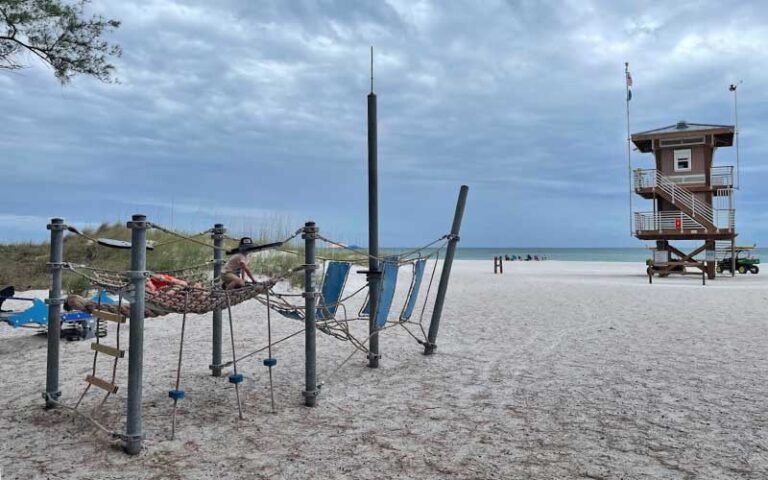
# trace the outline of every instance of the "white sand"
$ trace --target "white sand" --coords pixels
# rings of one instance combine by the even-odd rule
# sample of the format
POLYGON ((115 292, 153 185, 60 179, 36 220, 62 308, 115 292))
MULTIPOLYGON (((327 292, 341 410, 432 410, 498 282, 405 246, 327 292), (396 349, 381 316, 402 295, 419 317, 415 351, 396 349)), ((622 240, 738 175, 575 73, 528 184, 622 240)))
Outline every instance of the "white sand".
MULTIPOLYGON (((245 420, 238 420, 233 388, 225 379, 210 378, 210 317, 192 316, 189 321, 183 382, 188 398, 181 402, 176 440, 169 441, 171 402, 166 393, 173 383, 181 318, 176 315, 146 321, 144 404, 146 448, 138 457, 127 457, 106 437, 66 410, 44 411, 40 396, 45 380, 45 336, 0 326, 0 462, 3 478, 217 478, 435 478, 571 478, 616 479, 768 478, 768 327, 766 316, 768 274, 718 278, 703 288, 696 277, 669 277, 648 285, 640 264, 555 262, 505 263, 506 274, 493 276, 491 260, 456 262, 435 356, 427 357, 403 329, 390 330, 382 337, 382 368, 370 370, 359 355, 325 385, 317 409, 302 407, 303 343, 300 337, 276 348, 275 379, 279 413, 270 414, 264 354, 242 363, 245 420)), ((62 401, 74 402, 90 369, 89 342, 62 342, 62 401)), ((242 353, 265 343, 265 309, 255 303, 235 307, 237 348, 242 353)), ((351 352, 349 345, 318 335, 320 380, 351 352)), ((125 388, 105 405, 102 421, 122 430, 125 388)), ((276 336, 297 330, 296 323, 274 316, 276 336)), ((122 362, 118 383, 124 386, 128 360, 122 362)), ((361 275, 352 276, 348 290, 362 283, 361 275)), ((98 398, 90 393, 85 407, 94 405, 98 398)), ((106 343, 114 341, 112 325, 106 343)))

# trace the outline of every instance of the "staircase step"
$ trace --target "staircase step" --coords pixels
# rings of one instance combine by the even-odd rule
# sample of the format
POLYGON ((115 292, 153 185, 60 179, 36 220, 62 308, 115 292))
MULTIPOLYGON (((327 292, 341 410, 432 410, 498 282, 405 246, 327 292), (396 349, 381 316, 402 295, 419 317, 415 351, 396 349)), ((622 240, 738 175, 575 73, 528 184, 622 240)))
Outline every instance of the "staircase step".
POLYGON ((95 377, 91 375, 88 375, 85 380, 88 383, 95 386, 100 388, 108 392, 113 394, 117 392, 119 387, 111 383, 99 378, 95 377))
POLYGON ((91 343, 91 349, 98 352, 114 357, 119 358, 123 358, 125 354, 124 350, 112 347, 98 343, 91 343))
POLYGON ((105 311, 99 310, 93 310, 92 315, 102 320, 115 322, 118 323, 125 323, 126 317, 121 315, 105 311))

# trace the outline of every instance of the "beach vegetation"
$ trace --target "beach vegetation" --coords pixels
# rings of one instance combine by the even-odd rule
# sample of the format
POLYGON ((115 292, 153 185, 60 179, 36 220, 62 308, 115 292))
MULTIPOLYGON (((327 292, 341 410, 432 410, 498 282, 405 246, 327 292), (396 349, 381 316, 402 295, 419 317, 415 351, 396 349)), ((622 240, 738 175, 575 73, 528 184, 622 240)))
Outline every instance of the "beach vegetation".
MULTIPOLYGON (((213 259, 212 241, 209 233, 199 233, 179 232, 180 236, 153 229, 148 231, 148 241, 154 245, 154 249, 147 252, 147 269, 154 272, 172 272, 199 265, 203 271, 209 268, 212 276, 213 264, 204 265, 213 259)), ((105 270, 128 271, 131 250, 105 247, 93 240, 106 239, 130 241, 131 231, 122 224, 117 223, 111 224, 105 223, 97 227, 82 229, 83 236, 68 232, 65 236, 64 257, 66 262, 105 270)), ((50 252, 50 243, 22 242, 0 245, 0 286, 13 285, 18 291, 49 288, 50 274, 47 264, 50 252)), ((300 287, 303 283, 303 271, 295 269, 304 263, 303 241, 297 238, 282 248, 252 253, 250 267, 256 276, 284 278, 294 286, 300 287)), ((254 244, 264 244, 282 240, 290 236, 289 232, 279 224, 261 226, 253 232, 254 244)), ((63 278, 63 287, 67 293, 82 294, 92 288, 89 280, 66 269, 63 278)), ((324 258, 353 259, 349 252, 320 248, 317 256, 324 258)), ((225 242, 225 248, 234 248, 237 244, 237 238, 228 238, 225 242)))

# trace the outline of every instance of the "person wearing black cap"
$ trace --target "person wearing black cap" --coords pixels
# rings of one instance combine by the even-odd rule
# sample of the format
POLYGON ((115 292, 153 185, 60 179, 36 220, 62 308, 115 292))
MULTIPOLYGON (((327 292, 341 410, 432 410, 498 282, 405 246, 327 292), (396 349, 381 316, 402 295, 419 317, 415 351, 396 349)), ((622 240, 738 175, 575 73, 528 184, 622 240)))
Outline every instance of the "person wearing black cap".
POLYGON ((240 239, 238 252, 231 256, 224 267, 221 275, 222 283, 225 289, 231 289, 244 287, 246 283, 244 279, 244 275, 248 276, 252 282, 256 282, 248 266, 250 258, 249 250, 253 245, 253 240, 249 237, 244 237, 240 239))

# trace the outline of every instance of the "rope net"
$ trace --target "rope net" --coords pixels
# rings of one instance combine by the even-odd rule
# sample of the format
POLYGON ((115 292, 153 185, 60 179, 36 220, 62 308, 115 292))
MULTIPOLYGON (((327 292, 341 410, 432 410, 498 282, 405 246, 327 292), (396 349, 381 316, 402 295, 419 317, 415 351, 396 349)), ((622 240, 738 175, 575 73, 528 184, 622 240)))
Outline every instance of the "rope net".
MULTIPOLYGON (((221 288, 220 283, 208 272, 202 271, 208 264, 163 273, 171 274, 186 285, 170 284, 153 290, 145 289, 145 316, 155 317, 173 313, 189 313, 202 314, 217 310, 224 310, 229 305, 236 305, 264 294, 281 279, 277 278, 248 284, 242 288, 227 290, 221 288)), ((113 293, 123 292, 126 299, 130 301, 133 297, 134 289, 127 272, 108 271, 74 264, 65 264, 68 270, 87 279, 94 285, 113 293)), ((118 304, 101 304, 77 295, 69 295, 65 305, 66 309, 91 311, 99 309, 128 316, 130 312, 130 306, 124 303, 118 304)))
MULTIPOLYGON (((222 289, 221 278, 215 278, 212 273, 213 260, 200 264, 174 270, 150 273, 146 275, 164 274, 171 275, 180 282, 145 290, 145 317, 157 317, 172 313, 183 314, 187 313, 202 314, 218 310, 223 311, 235 305, 254 299, 287 317, 303 321, 305 311, 303 304, 290 301, 301 295, 275 291, 274 287, 280 282, 306 266, 301 265, 262 281, 250 283, 243 287, 229 290, 222 289)), ((319 240, 348 253, 351 258, 345 260, 355 264, 373 258, 381 262, 396 263, 398 267, 424 260, 434 260, 434 264, 418 321, 404 320, 386 322, 392 326, 401 325, 416 341, 423 342, 407 326, 414 325, 426 337, 422 323, 440 253, 452 236, 444 235, 419 248, 395 255, 373 256, 369 253, 320 235, 319 240)), ((348 316, 346 302, 370 287, 368 283, 334 303, 326 303, 321 295, 317 310, 322 313, 317 322, 318 330, 337 339, 350 342, 356 351, 368 352, 367 341, 356 338, 351 332, 350 325, 358 321, 369 321, 367 316, 348 316)), ((67 262, 64 267, 75 274, 85 278, 93 285, 114 294, 118 293, 129 302, 134 298, 134 287, 130 279, 130 273, 96 268, 67 262)), ((130 304, 123 302, 112 304, 101 304, 77 295, 70 295, 65 304, 66 309, 88 311, 101 310, 126 316, 130 316, 130 304)), ((151 227, 173 236, 172 241, 186 241, 208 247, 212 246, 195 238, 211 231, 188 236, 152 223, 151 227)), ((285 244, 301 233, 300 228, 287 238, 277 244, 285 244)), ((300 254, 284 248, 275 248, 279 252, 300 254)), ((320 258, 323 263, 330 259, 320 258)))
MULTIPOLYGON (((269 311, 273 310, 300 321, 304 319, 306 311, 299 292, 277 292, 275 286, 295 273, 307 269, 309 265, 297 265, 263 280, 247 284, 241 288, 224 290, 220 278, 213 276, 214 260, 179 269, 146 273, 147 278, 157 274, 172 275, 177 282, 155 288, 145 288, 145 317, 156 317, 174 313, 183 315, 174 388, 169 393, 173 401, 171 436, 176 432, 177 401, 185 397, 181 386, 181 371, 184 348, 184 334, 188 313, 203 314, 217 310, 227 313, 232 347, 232 359, 214 367, 234 367, 234 374, 230 376, 230 383, 234 383, 239 415, 243 418, 239 387, 242 377, 238 372, 238 362, 266 351, 269 357, 263 363, 269 367, 271 404, 274 412, 275 406, 271 367, 277 364, 272 354, 274 347, 303 333, 306 329, 302 328, 281 338, 274 339, 269 311), (255 299, 267 307, 268 342, 266 346, 238 356, 235 350, 235 335, 232 316, 232 306, 255 299)), ((327 303, 321 291, 318 299, 316 329, 338 340, 349 342, 352 351, 328 373, 318 387, 335 382, 344 366, 358 354, 370 354, 369 343, 372 336, 402 328, 420 344, 426 343, 427 335, 423 322, 441 252, 452 236, 445 235, 418 249, 384 257, 373 257, 368 253, 323 237, 318 238, 349 253, 345 259, 328 259, 317 256, 325 268, 327 260, 344 261, 353 264, 360 264, 371 258, 401 266, 414 265, 414 274, 406 299, 413 293, 416 271, 416 262, 432 260, 431 272, 418 319, 406 317, 401 312, 398 319, 389 319, 373 333, 366 331, 370 316, 348 315, 348 301, 369 289, 369 281, 344 297, 345 280, 340 292, 327 303), (361 329, 366 326, 365 333, 353 332, 361 329)), ((130 317, 130 303, 135 299, 135 286, 131 280, 133 272, 102 269, 67 262, 62 266, 72 273, 87 279, 91 285, 119 297, 116 303, 101 302, 101 294, 96 301, 70 294, 65 303, 65 309, 92 312, 98 310, 130 317)), ((113 438, 121 438, 120 434, 106 426, 94 417, 114 392, 106 392, 90 415, 82 411, 81 403, 91 387, 88 382, 74 407, 61 403, 56 399, 49 400, 70 409, 113 438)), ((174 238, 155 246, 165 245, 186 240, 200 245, 211 246, 195 238, 209 231, 190 237, 159 227, 174 238)), ((115 385, 117 362, 116 357, 111 364, 111 381, 107 380, 108 385, 115 385)), ((120 349, 120 323, 116 332, 116 350, 120 349)), ((96 376, 97 348, 94 353, 92 375, 96 376)), ((277 251, 302 255, 280 247, 277 251)), ((286 243, 298 235, 298 231, 282 243, 286 243)), ((377 314, 375 310, 369 314, 375 319, 377 314)))

